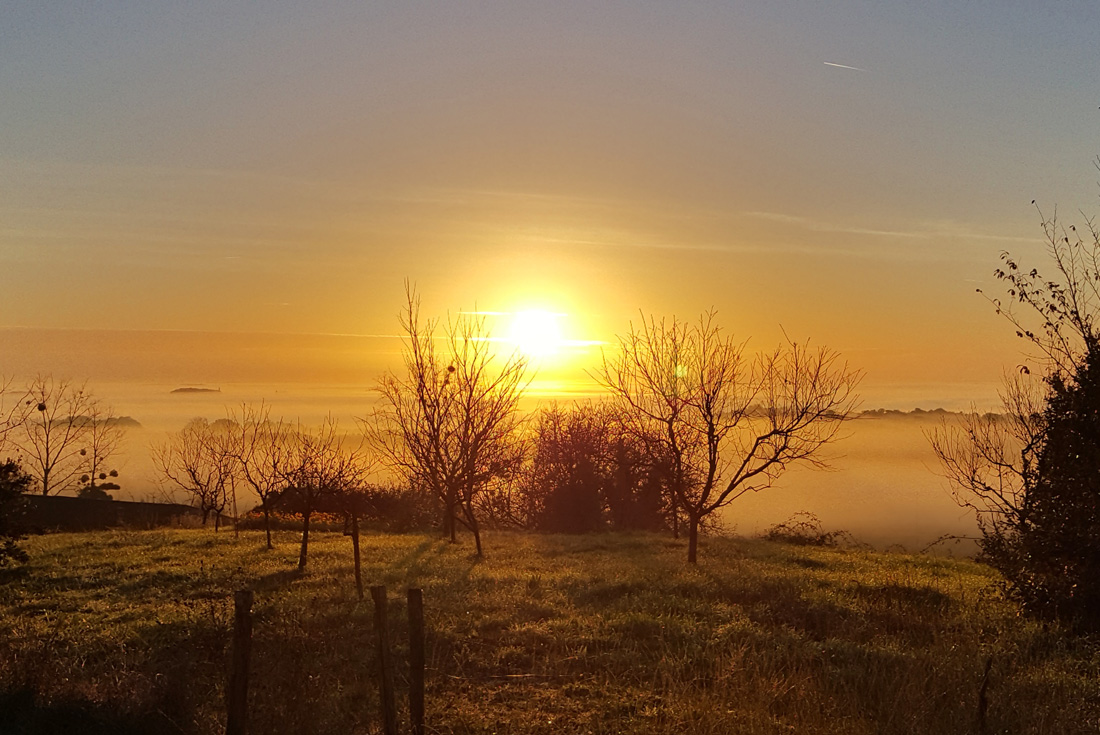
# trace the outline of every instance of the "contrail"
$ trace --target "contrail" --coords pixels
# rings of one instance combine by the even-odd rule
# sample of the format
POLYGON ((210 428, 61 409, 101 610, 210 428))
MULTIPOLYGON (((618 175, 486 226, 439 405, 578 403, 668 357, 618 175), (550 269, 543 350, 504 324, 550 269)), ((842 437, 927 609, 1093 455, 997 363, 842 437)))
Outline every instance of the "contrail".
POLYGON ((862 68, 841 64, 829 62, 824 62, 824 64, 833 67, 846 69, 858 71, 863 72, 867 72, 868 70, 862 68))

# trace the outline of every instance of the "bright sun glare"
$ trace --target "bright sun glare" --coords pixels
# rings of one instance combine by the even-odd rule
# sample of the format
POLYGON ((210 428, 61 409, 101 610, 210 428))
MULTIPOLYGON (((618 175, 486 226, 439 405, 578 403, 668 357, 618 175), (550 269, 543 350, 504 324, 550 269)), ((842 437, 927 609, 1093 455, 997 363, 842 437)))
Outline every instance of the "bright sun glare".
POLYGON ((555 354, 563 343, 559 321, 565 315, 541 310, 527 310, 514 313, 510 327, 509 338, 522 353, 533 358, 540 358, 555 354))

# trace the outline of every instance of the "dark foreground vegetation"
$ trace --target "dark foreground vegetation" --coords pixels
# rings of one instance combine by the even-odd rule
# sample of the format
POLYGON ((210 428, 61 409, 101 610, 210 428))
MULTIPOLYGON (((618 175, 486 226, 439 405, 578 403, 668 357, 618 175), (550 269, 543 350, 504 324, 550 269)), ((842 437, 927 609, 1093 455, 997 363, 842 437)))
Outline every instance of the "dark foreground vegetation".
MULTIPOLYGON (((487 557, 476 559, 470 548, 419 535, 366 535, 361 541, 366 580, 389 586, 400 693, 407 661, 404 588, 423 587, 427 619, 427 732, 451 733, 979 733, 979 693, 985 680, 988 733, 1083 733, 1100 731, 1100 648, 1093 640, 1069 637, 1058 626, 1029 621, 992 594, 1000 580, 990 569, 970 561, 722 538, 706 539, 704 564, 683 565, 685 542, 650 534, 567 536, 486 534, 487 557)), ((356 597, 347 538, 335 533, 316 533, 308 572, 295 573, 296 533, 275 532, 276 550, 265 550, 261 531, 232 534, 178 530, 45 535, 25 542, 31 561, 0 576, 0 732, 216 733, 224 730, 224 685, 228 667, 233 591, 246 585, 256 591, 250 731, 258 733, 378 733, 378 700, 373 680, 372 609, 356 597)))

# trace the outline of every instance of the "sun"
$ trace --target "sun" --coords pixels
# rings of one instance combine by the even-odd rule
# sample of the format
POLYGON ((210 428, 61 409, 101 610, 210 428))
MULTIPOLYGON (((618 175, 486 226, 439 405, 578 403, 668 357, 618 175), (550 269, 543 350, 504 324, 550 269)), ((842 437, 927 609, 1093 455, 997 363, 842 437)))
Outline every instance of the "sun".
POLYGON ((508 339, 525 355, 531 358, 542 358, 556 354, 564 343, 560 327, 560 320, 566 315, 543 310, 526 310, 513 313, 508 339))

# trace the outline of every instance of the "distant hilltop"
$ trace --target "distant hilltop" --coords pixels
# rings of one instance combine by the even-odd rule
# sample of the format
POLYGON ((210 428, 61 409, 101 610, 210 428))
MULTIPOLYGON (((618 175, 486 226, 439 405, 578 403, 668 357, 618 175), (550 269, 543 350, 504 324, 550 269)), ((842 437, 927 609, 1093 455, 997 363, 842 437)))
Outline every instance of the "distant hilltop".
POLYGON ((128 428, 143 428, 140 422, 130 416, 113 417, 95 420, 84 416, 77 416, 68 418, 76 425, 83 426, 93 423, 96 425, 117 426, 128 428))
POLYGON ((953 417, 967 415, 967 412, 961 412, 949 411, 943 408, 937 408, 930 410, 924 410, 917 407, 911 411, 904 411, 900 410, 879 408, 875 409, 862 411, 859 415, 860 418, 903 418, 926 419, 953 417))
POLYGON ((178 387, 170 392, 174 394, 179 393, 221 393, 220 388, 187 387, 178 387))

